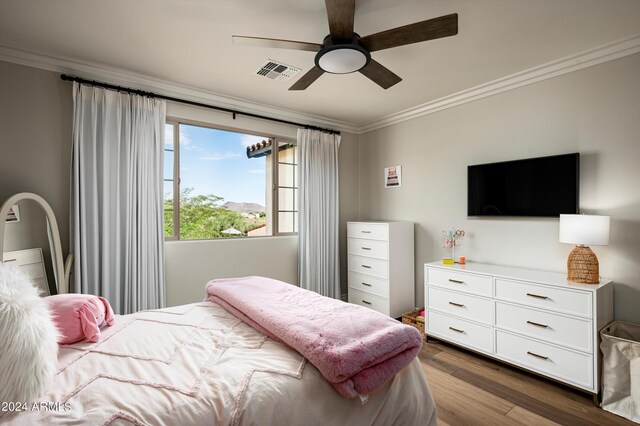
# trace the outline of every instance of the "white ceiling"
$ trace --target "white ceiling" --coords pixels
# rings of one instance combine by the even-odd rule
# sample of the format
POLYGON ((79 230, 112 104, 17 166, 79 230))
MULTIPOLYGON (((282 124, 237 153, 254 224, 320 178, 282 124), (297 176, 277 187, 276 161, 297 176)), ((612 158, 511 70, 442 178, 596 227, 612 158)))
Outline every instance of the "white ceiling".
POLYGON ((308 52, 231 45, 231 34, 288 39, 321 43, 328 31, 324 2, 320 0, 221 0, 202 1, 180 0, 30 0, 0 0, 0 45, 121 69, 211 92, 358 125, 370 123, 390 114, 558 59, 640 34, 640 0, 356 0, 355 29, 361 36, 454 12, 459 13, 459 32, 457 36, 372 53, 372 57, 402 77, 404 81, 385 91, 358 73, 347 75, 324 75, 306 91, 294 92, 286 90, 295 81, 277 82, 253 75, 267 59, 274 59, 303 69, 301 75, 313 66, 314 53, 308 52))

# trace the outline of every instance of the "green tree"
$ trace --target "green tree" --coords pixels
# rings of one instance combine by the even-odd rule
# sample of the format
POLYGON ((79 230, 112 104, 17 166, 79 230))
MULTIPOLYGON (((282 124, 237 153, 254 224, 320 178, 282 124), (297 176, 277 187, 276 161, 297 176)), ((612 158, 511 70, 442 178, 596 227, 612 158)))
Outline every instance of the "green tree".
MULTIPOLYGON (((208 239, 222 237, 240 237, 247 236, 247 231, 266 222, 266 216, 261 216, 257 219, 249 219, 242 216, 239 212, 233 211, 221 206, 224 200, 223 198, 212 194, 202 195, 193 195, 193 188, 183 188, 180 193, 180 239, 188 240, 193 239, 208 239), (225 234, 221 232, 229 228, 237 229, 242 234, 225 234)), ((164 205, 165 235, 169 236, 173 235, 173 200, 166 195, 164 205)))

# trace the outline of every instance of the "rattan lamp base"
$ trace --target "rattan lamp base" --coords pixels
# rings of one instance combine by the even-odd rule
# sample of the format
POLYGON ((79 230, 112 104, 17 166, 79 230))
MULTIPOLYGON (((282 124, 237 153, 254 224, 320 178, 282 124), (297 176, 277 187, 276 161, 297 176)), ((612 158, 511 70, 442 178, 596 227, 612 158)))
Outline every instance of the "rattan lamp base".
POLYGON ((597 284, 600 282, 599 271, 599 262, 594 252, 589 247, 583 246, 577 246, 570 252, 567 263, 568 275, 568 280, 574 282, 592 284, 597 284))

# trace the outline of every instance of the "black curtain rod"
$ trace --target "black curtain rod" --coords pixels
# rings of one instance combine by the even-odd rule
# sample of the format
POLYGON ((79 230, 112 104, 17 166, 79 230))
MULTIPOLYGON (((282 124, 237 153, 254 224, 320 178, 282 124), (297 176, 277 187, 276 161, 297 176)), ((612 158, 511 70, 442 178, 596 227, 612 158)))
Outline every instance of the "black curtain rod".
POLYGON ((319 127, 261 115, 252 113, 244 112, 193 101, 186 100, 168 96, 160 95, 155 93, 114 85, 107 83, 84 79, 80 77, 61 74, 60 77, 63 81, 72 81, 87 85, 123 92, 129 93, 152 98, 162 99, 170 101, 226 112, 232 114, 234 120, 238 114, 239 115, 291 125, 308 129, 316 130, 332 134, 340 134, 340 131, 329 129, 319 127))

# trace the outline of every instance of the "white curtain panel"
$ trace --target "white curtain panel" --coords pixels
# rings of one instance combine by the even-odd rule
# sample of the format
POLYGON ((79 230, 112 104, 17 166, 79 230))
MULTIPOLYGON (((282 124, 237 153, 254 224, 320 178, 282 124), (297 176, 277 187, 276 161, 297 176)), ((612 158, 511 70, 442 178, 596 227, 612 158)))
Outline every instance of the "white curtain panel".
POLYGON ((297 135, 299 156, 299 283, 301 287, 318 293, 325 296, 339 299, 341 297, 340 284, 339 249, 339 185, 338 154, 341 136, 308 129, 299 129, 297 135))
POLYGON ((72 184, 72 223, 71 236, 75 259, 75 292, 104 296, 108 299, 116 313, 127 314, 141 310, 165 307, 165 295, 163 213, 163 184, 164 132, 166 107, 163 101, 73 83, 74 105, 72 184))

